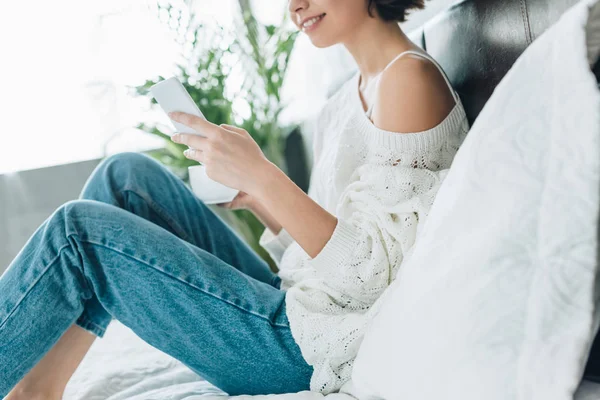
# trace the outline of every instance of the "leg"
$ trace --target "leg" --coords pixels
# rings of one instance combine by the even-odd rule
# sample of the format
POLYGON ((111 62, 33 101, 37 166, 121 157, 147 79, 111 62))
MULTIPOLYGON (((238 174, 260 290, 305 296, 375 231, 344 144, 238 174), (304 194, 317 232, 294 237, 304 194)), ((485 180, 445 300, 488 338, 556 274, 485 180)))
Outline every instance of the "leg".
MULTIPOLYGON (((186 185, 172 173, 150 157, 137 153, 121 153, 104 159, 90 176, 79 198, 100 201, 124 209, 164 228, 181 238, 210 252, 250 276, 279 288, 280 278, 269 269, 268 264, 258 257, 244 241, 208 207, 196 197, 186 185)), ((68 381, 91 346, 96 336, 77 326, 72 326, 56 345, 61 351, 51 350, 16 387, 15 395, 20 390, 27 392, 27 399, 34 393, 42 393, 45 397, 53 393, 53 398, 60 398, 68 381)), ((101 309, 96 298, 92 297, 86 303, 84 314, 94 314, 93 309, 101 309)), ((78 326, 87 327, 82 317, 78 326)))
POLYGON ((277 287, 281 280, 244 240, 204 203, 196 197, 190 189, 176 176, 155 160, 143 154, 126 152, 107 157, 94 171, 84 187, 80 198, 99 201, 124 209, 160 226, 184 240, 209 252, 248 275, 277 287))
POLYGON ((30 400, 41 399, 45 400, 62 399, 65 388, 69 380, 83 359, 96 337, 92 334, 76 325, 72 325, 56 344, 7 396, 5 400, 14 400, 25 399, 30 400))
POLYGON ((97 202, 84 200, 68 203, 51 216, 33 236, 0 280, 0 395, 5 395, 50 349, 62 334, 77 320, 101 337, 111 317, 117 318, 148 343, 178 359, 209 381, 231 394, 280 393, 308 389, 312 369, 304 360, 291 334, 285 311, 285 292, 246 275, 212 254, 183 240, 152 223, 116 207, 97 202), (93 313, 84 314, 86 301, 97 297, 99 306, 93 313))

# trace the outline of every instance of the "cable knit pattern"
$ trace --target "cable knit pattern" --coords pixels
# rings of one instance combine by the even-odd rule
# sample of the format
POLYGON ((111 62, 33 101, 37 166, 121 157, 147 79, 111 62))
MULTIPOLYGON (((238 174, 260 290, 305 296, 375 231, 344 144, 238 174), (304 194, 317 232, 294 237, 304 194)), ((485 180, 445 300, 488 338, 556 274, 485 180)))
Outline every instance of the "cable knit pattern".
POLYGON ((374 126, 365 114, 359 95, 357 73, 329 100, 317 121, 318 128, 313 141, 314 161, 309 196, 339 219, 330 240, 316 257, 311 259, 284 229, 276 236, 266 229, 259 242, 277 262, 282 280, 282 290, 286 290, 286 309, 292 333, 308 363, 314 367, 310 389, 325 394, 337 391, 350 378, 354 360, 368 324, 382 302, 382 295, 395 276, 404 259, 409 253, 450 165, 469 128, 464 109, 460 100, 442 122, 430 130, 413 133, 398 133, 381 130, 374 126))

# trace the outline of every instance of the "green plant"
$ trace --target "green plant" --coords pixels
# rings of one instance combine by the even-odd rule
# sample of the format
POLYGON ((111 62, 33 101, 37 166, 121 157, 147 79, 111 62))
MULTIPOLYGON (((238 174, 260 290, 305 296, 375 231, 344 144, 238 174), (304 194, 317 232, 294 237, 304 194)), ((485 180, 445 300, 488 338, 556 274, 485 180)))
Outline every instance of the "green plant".
MULTIPOLYGON (((296 127, 280 125, 279 116, 285 106, 281 100, 281 89, 297 33, 287 28, 285 18, 279 26, 260 24, 254 16, 248 0, 239 0, 240 18, 233 32, 218 26, 208 26, 198 22, 189 1, 180 6, 160 1, 156 3, 156 11, 163 16, 168 15, 168 24, 182 48, 182 61, 177 64, 175 73, 209 121, 218 124, 226 123, 244 128, 249 132, 268 158, 287 173, 284 156, 284 138, 296 127), (230 79, 237 72, 243 82, 232 91, 230 79)), ((149 152, 151 156, 163 163, 189 184, 188 167, 198 163, 183 156, 186 146, 172 142, 162 126, 140 122, 138 129, 163 138, 165 143, 163 148, 149 152)), ((276 270, 275 264, 258 244, 258 240, 264 228, 252 213, 245 210, 227 211, 215 206, 210 207, 223 218, 276 270)), ((165 78, 160 76, 133 88, 134 95, 148 96, 149 87, 165 78)), ((151 103, 156 107, 156 103, 152 98, 151 103)))

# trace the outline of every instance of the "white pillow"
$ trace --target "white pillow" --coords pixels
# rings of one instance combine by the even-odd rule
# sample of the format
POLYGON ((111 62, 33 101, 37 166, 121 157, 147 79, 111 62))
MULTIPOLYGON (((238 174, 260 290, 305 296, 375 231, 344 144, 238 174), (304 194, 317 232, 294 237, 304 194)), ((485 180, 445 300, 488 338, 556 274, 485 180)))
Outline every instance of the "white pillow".
MULTIPOLYGON (((600 95, 587 58, 585 29, 592 5, 598 18, 599 1, 582 0, 528 47, 497 87, 472 127, 446 177, 409 258, 405 260, 395 280, 384 294, 382 308, 369 327, 356 358, 351 382, 343 389, 361 399, 375 398, 417 400, 532 400, 571 399, 577 389, 592 341, 598 329, 597 264, 598 223, 600 203, 600 95)), ((589 32, 589 43, 599 41, 600 25, 595 23, 595 30, 589 32)))

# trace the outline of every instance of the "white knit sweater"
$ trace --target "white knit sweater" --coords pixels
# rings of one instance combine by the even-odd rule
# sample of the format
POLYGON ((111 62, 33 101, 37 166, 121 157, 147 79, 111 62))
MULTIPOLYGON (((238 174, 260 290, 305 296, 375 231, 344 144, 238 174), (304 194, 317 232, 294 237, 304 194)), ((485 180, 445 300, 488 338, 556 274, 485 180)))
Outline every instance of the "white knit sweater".
POLYGON ((319 254, 312 260, 284 228, 275 236, 266 228, 259 242, 278 264, 282 281, 281 289, 286 291, 286 308, 291 331, 305 359, 314 369, 310 389, 325 394, 337 391, 350 377, 354 359, 369 321, 377 312, 380 301, 376 302, 394 278, 403 260, 413 245, 418 231, 428 213, 438 189, 469 127, 463 106, 453 89, 457 103, 445 120, 430 130, 414 133, 397 133, 377 129, 365 114, 359 95, 357 72, 328 102, 317 120, 317 128, 313 142, 314 162, 308 195, 339 220, 331 238, 319 254))

